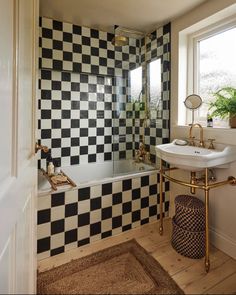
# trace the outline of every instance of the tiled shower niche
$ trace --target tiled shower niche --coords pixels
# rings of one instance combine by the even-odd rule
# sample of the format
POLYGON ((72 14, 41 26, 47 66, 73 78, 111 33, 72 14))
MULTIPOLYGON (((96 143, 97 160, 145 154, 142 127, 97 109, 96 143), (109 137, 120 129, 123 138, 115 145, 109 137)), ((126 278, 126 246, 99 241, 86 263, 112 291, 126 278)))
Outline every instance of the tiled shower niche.
MULTIPOLYGON (((111 44, 112 34, 45 18, 40 18, 40 24, 39 94, 38 135, 39 141, 50 148, 52 156, 59 166, 64 166, 92 162, 100 162, 108 160, 131 159, 134 154, 134 150, 138 148, 141 131, 141 120, 144 115, 139 103, 134 103, 130 96, 129 71, 144 64, 144 41, 130 38, 128 46, 120 47, 115 47, 111 44)), ((147 61, 153 60, 160 56, 162 63, 162 109, 158 118, 152 118, 149 127, 145 129, 145 144, 151 155, 152 161, 155 161, 155 145, 169 141, 169 109, 170 87, 169 81, 170 73, 170 24, 154 32, 155 38, 147 43, 147 61)), ((39 168, 46 166, 46 155, 42 152, 39 162, 39 168)))

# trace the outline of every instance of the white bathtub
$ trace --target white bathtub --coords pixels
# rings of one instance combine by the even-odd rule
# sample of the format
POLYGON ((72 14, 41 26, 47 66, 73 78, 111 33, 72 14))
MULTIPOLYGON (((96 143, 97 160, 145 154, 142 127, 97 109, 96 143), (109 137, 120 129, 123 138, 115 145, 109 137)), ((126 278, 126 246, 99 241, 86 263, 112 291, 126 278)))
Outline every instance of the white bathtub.
POLYGON ((121 160, 117 161, 107 161, 100 163, 90 163, 86 164, 74 165, 62 168, 61 170, 75 182, 78 186, 85 183, 88 184, 92 183, 97 182, 101 183, 102 180, 106 180, 112 178, 124 178, 125 176, 129 177, 135 174, 142 172, 142 173, 151 171, 155 170, 155 167, 146 164, 133 162, 135 160, 121 160))
MULTIPOLYGON (((100 163, 93 163, 74 165, 66 167, 62 167, 61 170, 70 178, 74 181, 77 187, 81 187, 88 186, 105 183, 113 181, 117 181, 122 179, 126 179, 134 177, 138 175, 148 175, 157 172, 157 168, 154 166, 142 163, 137 163, 132 160, 120 160, 118 161, 107 161, 100 163)), ((39 173, 39 194, 43 194, 51 190, 49 184, 45 178, 39 173)), ((61 189, 59 191, 69 189, 68 188, 61 189)))

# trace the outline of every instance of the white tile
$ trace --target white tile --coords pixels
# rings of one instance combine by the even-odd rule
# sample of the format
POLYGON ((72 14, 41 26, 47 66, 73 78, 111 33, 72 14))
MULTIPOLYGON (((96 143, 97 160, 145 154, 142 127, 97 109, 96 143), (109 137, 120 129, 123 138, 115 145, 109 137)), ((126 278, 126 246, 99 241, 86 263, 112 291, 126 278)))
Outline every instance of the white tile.
POLYGON ((78 246, 77 247, 77 242, 73 242, 73 243, 66 244, 65 247, 65 251, 71 250, 77 248, 78 246))
POLYGON ((139 188, 141 187, 141 181, 140 177, 136 178, 133 178, 132 181, 132 189, 139 188))
POLYGON ((51 235, 51 223, 49 222, 47 223, 37 225, 37 238, 38 240, 41 239, 48 237, 52 236, 51 235))
POLYGON ((37 198, 37 208, 38 210, 42 210, 51 208, 51 195, 47 195, 45 196, 41 196, 37 198))
POLYGON ((126 213, 128 214, 123 214, 122 217, 122 223, 123 227, 125 225, 127 225, 132 223, 132 213, 126 213))
POLYGON ((121 233, 122 233, 122 227, 119 227, 112 230, 112 236, 117 235, 121 233))
POLYGON ((107 220, 102 220, 101 225, 102 232, 104 232, 112 230, 112 219, 105 219, 107 220))
POLYGON ((122 204, 116 204, 118 205, 113 205, 112 208, 112 217, 121 216, 122 214, 122 204))
POLYGON ((58 206, 54 207, 51 208, 51 221, 54 221, 62 219, 66 218, 65 217, 65 207, 63 204, 62 206, 58 206))
POLYGON ((102 194, 102 186, 100 185, 96 185, 98 186, 92 186, 91 189, 91 198, 93 198, 100 197, 102 194))
POLYGON ((78 190, 68 190, 70 191, 66 191, 65 194, 65 204, 68 204, 78 202, 78 190))
POLYGON ((96 235, 92 236, 90 238, 90 243, 92 243, 96 241, 101 240, 101 234, 96 235))
POLYGON ((88 225, 80 227, 78 229, 78 240, 82 240, 89 237, 90 235, 90 226, 88 225))
POLYGON ((140 199, 136 199, 138 200, 133 200, 132 203, 132 211, 140 210, 141 206, 141 204, 140 199))
POLYGON ((78 216, 76 215, 77 216, 73 216, 65 218, 65 231, 68 231, 73 229, 77 229, 78 227, 78 216))
POLYGON ((52 19, 47 18, 43 17, 42 18, 42 27, 45 28, 52 29, 52 19))
POLYGON ((129 191, 125 191, 122 193, 123 197, 123 203, 126 202, 128 202, 132 200, 132 192, 130 189, 129 191))
POLYGON ((64 237, 64 231, 63 233, 59 233, 51 236, 51 249, 54 249, 64 246, 65 242, 64 237))
POLYGON ((78 214, 80 214, 85 213, 90 211, 90 200, 86 200, 82 201, 79 201, 78 204, 78 214))
POLYGON ((141 187, 141 198, 149 196, 149 186, 144 186, 146 187, 141 187))
POLYGON ((50 251, 47 251, 37 254, 37 260, 40 260, 45 259, 50 257, 50 251))
POLYGON ((92 224, 97 222, 101 222, 101 209, 97 209, 99 210, 94 210, 90 212, 90 223, 92 224))
POLYGON ((109 195, 102 196, 102 208, 108 207, 112 206, 112 195, 111 194, 109 195))

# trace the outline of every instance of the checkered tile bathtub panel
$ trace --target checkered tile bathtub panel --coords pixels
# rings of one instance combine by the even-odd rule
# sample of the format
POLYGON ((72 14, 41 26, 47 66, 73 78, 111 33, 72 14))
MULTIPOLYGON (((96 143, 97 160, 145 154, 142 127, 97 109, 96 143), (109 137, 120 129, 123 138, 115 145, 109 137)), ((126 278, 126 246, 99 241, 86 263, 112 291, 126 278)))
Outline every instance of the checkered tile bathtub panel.
MULTIPOLYGON (((38 197, 38 250, 38 260, 61 253, 70 249, 78 247, 107 237, 112 236, 152 221, 159 219, 159 195, 157 189, 157 185, 159 176, 156 173, 151 175, 133 178, 74 190, 38 197)), ((169 200, 169 183, 166 181, 165 186, 164 201, 165 199, 164 210, 166 216, 168 214, 169 200)))

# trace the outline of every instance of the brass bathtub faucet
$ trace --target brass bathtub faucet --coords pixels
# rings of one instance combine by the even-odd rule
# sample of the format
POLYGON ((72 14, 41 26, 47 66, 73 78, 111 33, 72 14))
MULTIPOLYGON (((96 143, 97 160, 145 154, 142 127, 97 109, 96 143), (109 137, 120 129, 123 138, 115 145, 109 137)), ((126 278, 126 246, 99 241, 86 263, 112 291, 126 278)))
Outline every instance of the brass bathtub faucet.
POLYGON ((194 127, 199 127, 200 129, 200 138, 199 147, 205 147, 205 144, 203 138, 203 128, 200 124, 196 123, 194 124, 192 124, 189 131, 189 138, 190 140, 194 138, 192 135, 192 131, 194 127))

